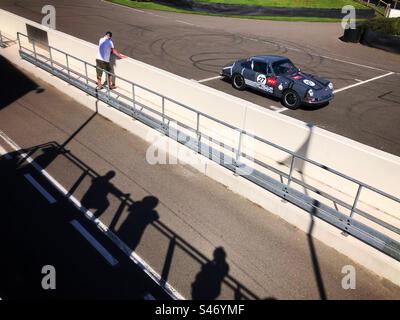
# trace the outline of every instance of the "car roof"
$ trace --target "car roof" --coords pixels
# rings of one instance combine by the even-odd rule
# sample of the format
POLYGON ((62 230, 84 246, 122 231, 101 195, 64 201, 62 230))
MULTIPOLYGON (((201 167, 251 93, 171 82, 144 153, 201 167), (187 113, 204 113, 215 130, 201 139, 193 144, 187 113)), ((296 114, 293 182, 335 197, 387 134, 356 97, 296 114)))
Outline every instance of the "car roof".
POLYGON ((272 63, 278 61, 284 60, 288 60, 288 58, 284 56, 274 55, 260 55, 256 56, 252 56, 250 59, 258 61, 268 62, 272 63))

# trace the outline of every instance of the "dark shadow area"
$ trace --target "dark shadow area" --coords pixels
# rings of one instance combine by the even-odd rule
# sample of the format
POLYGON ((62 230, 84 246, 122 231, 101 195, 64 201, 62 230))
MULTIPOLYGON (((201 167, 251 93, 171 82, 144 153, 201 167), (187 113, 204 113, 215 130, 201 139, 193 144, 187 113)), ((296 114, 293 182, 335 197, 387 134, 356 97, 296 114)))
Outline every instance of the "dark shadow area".
POLYGON ((319 207, 319 202, 315 199, 313 203, 313 207, 312 211, 310 215, 311 217, 311 221, 309 229, 307 234, 307 238, 310 250, 311 258, 316 282, 318 290, 320 297, 321 300, 327 300, 326 290, 325 289, 319 264, 316 250, 313 237, 312 234, 314 226, 315 220, 314 222, 316 212, 318 207, 319 207))
MULTIPOLYGON (((309 130, 306 138, 304 141, 297 150, 293 151, 296 155, 303 156, 301 157, 307 158, 308 154, 308 151, 310 143, 313 133, 314 125, 309 123, 308 122, 307 126, 309 130)), ((294 161, 293 166, 293 170, 295 170, 302 174, 304 169, 305 161, 302 160, 298 158, 297 157, 294 161)), ((287 166, 290 168, 292 160, 292 156, 288 156, 287 158, 278 162, 278 164, 287 166)))
POLYGON ((395 94, 395 93, 392 89, 391 91, 385 92, 385 93, 378 96, 378 98, 386 102, 398 104, 400 104, 400 101, 396 100, 396 97, 392 98, 395 94))
POLYGON ((201 267, 201 271, 196 275, 195 282, 192 283, 192 300, 215 300, 219 296, 221 291, 221 287, 223 280, 228 274, 229 270, 229 266, 226 260, 226 251, 221 247, 217 247, 212 255, 214 256, 213 260, 205 264, 201 267))
POLYGON ((328 106, 329 104, 329 102, 323 102, 325 103, 317 104, 302 104, 298 109, 298 110, 309 111, 314 111, 322 109, 328 106))
POLYGON ((134 251, 138 245, 147 226, 153 223, 160 218, 156 210, 155 209, 159 201, 156 197, 152 196, 147 196, 142 199, 142 201, 138 201, 132 204, 129 208, 129 212, 128 216, 123 223, 119 229, 117 233, 121 238, 127 239, 126 244, 134 251))
MULTIPOLYGON (((20 152, 35 153, 29 149, 8 153, 0 158, 0 181, 4 181, 0 199, 2 204, 0 230, 0 250, 1 254, 0 273, 0 298, 6 301, 17 300, 63 300, 67 299, 82 300, 92 299, 111 300, 143 300, 146 295, 150 293, 158 300, 171 300, 171 298, 148 277, 144 274, 140 267, 132 262, 129 258, 120 253, 116 246, 110 253, 119 261, 115 268, 111 268, 93 248, 70 225, 71 221, 79 222, 81 226, 102 243, 107 243, 106 235, 96 232, 96 225, 85 221, 80 211, 65 198, 60 197, 58 193, 30 164, 22 163, 20 152), (42 286, 43 275, 43 265, 53 265, 56 271, 55 278, 56 290, 44 290, 42 286), (25 174, 30 174, 42 187, 57 198, 57 205, 45 201, 25 178, 25 174)), ((57 150, 57 148, 48 146, 47 148, 57 150)))
POLYGON ((94 216, 98 218, 102 215, 109 206, 109 202, 107 198, 108 194, 112 192, 113 186, 110 181, 115 176, 115 172, 111 170, 103 176, 96 177, 92 178, 92 183, 91 185, 83 197, 81 202, 83 206, 87 209, 95 209, 94 216))
POLYGON ((4 57, 0 55, 0 68, 1 72, 0 81, 0 110, 16 101, 28 93, 32 91, 36 91, 36 93, 40 93, 45 90, 42 88, 23 73, 4 57))
MULTIPOLYGON (((160 252, 165 258, 161 274, 162 278, 161 285, 165 284, 168 280, 175 253, 178 250, 200 266, 201 270, 193 283, 193 299, 207 298, 214 299, 219 296, 222 283, 232 291, 232 297, 238 300, 261 299, 235 279, 229 275, 229 266, 226 261, 226 254, 223 248, 217 248, 214 253, 214 259, 211 261, 204 255, 160 220, 156 208, 159 202, 158 198, 152 195, 147 196, 140 200, 132 200, 129 193, 124 193, 113 185, 112 180, 117 173, 113 170, 100 174, 95 171, 59 144, 55 142, 50 142, 13 153, 16 163, 15 171, 30 170, 33 164, 27 163, 20 153, 25 153, 34 159, 35 163, 47 168, 55 158, 62 156, 79 169, 80 175, 68 192, 69 196, 73 194, 84 179, 90 178, 92 183, 80 201, 85 209, 94 209, 94 215, 101 216, 109 205, 108 196, 117 197, 120 206, 112 216, 107 234, 112 238, 116 235, 128 246, 130 250, 134 251, 140 243, 145 230, 150 226, 166 238, 168 245, 167 252, 160 252), (117 231, 115 228, 127 207, 127 215, 117 231)), ((154 249, 158 251, 157 244, 154 244, 154 249)))
MULTIPOLYGON (((307 239, 310 251, 313 269, 318 290, 321 300, 326 300, 327 298, 322 277, 317 255, 312 235, 314 224, 315 215, 319 206, 319 202, 314 199, 312 208, 312 212, 310 213, 311 221, 309 229, 307 233, 307 239)), ((306 124, 309 129, 308 135, 304 142, 295 152, 296 154, 307 158, 308 150, 312 136, 314 127, 313 124, 306 124)), ((301 175, 301 180, 304 184, 305 182, 303 175, 305 161, 297 158, 293 163, 293 170, 298 171, 301 175)), ((291 156, 278 163, 287 166, 290 168, 292 160, 291 156)), ((305 194, 308 195, 308 191, 305 187, 305 194)))

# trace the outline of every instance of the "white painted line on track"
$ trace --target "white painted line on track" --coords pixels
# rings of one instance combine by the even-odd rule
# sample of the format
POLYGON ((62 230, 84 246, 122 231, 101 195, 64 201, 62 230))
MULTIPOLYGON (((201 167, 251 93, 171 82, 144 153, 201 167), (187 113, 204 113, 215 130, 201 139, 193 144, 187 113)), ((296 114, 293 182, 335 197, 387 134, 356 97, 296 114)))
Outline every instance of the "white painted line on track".
MULTIPOLYGON (((358 66, 375 70, 382 71, 389 71, 383 69, 370 66, 353 62, 345 60, 335 58, 327 56, 319 55, 315 55, 323 58, 328 59, 335 61, 336 61, 353 65, 358 66)), ((313 55, 312 53, 311 55, 313 55)))
POLYGON ((118 264, 118 260, 113 257, 106 248, 99 243, 80 223, 76 220, 69 221, 73 227, 93 246, 106 260, 111 266, 115 266, 118 264))
POLYGON ((209 78, 205 79, 199 80, 196 82, 201 83, 214 80, 221 79, 224 77, 220 76, 216 76, 214 77, 209 78))
POLYGON ((124 5, 119 4, 110 2, 109 1, 101 0, 101 2, 116 6, 117 6, 127 9, 127 8, 138 12, 145 13, 146 13, 146 12, 135 8, 124 5))
POLYGON ((364 80, 357 79, 353 79, 358 82, 362 82, 364 80))
POLYGON ((274 112, 281 113, 285 111, 290 109, 288 109, 288 108, 284 107, 283 107, 279 109, 274 112))
POLYGON ((30 174, 25 174, 24 176, 39 192, 47 199, 50 204, 57 202, 55 198, 42 187, 30 174))
POLYGON ((0 147, 0 157, 1 157, 5 156, 3 157, 7 160, 11 160, 12 158, 5 149, 1 146, 0 147))
POLYGON ((174 20, 177 22, 188 25, 194 26, 196 25, 185 21, 179 20, 174 20))
POLYGON ((143 296, 144 300, 157 300, 149 293, 143 296))
POLYGON ((175 300, 185 300, 185 298, 167 282, 164 281, 159 274, 138 255, 133 251, 111 230, 102 222, 97 218, 94 215, 91 211, 87 209, 72 195, 53 177, 30 157, 26 153, 22 152, 20 147, 10 138, 5 133, 0 130, 0 136, 6 143, 23 157, 23 159, 29 163, 46 178, 52 184, 58 189, 60 193, 64 195, 77 209, 83 213, 85 217, 96 225, 98 229, 102 232, 118 247, 144 272, 158 285, 175 300))
POLYGON ((378 76, 364 81, 359 82, 355 84, 344 87, 333 91, 333 93, 336 93, 350 89, 364 84, 370 82, 386 77, 394 74, 394 72, 390 72, 383 75, 378 76))

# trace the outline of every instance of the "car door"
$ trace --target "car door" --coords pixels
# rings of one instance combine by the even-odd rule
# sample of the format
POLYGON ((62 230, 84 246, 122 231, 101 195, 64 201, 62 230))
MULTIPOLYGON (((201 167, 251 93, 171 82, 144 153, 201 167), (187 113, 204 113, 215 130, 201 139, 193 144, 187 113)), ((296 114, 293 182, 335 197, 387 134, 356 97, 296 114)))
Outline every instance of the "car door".
POLYGON ((246 65, 246 67, 243 71, 242 74, 245 80, 246 85, 255 88, 257 88, 256 77, 256 72, 253 70, 255 61, 250 59, 246 65))
POLYGON ((273 92, 273 87, 269 86, 268 81, 269 78, 271 74, 270 68, 268 63, 263 61, 254 61, 253 70, 255 74, 254 77, 256 85, 256 88, 261 91, 272 94, 273 92))

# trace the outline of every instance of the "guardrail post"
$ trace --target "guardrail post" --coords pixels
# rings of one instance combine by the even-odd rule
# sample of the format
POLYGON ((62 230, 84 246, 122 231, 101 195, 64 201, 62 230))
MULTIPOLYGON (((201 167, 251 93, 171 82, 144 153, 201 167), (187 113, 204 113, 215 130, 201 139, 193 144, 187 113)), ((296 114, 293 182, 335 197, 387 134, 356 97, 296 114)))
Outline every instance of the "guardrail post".
POLYGON ((290 168, 288 179, 287 185, 286 187, 288 188, 290 184, 292 179, 293 169, 294 165, 295 155, 292 155, 291 163, 290 168))
POLYGON ((235 164, 237 167, 239 164, 239 162, 241 154, 242 142, 243 133, 244 132, 240 131, 239 139, 238 148, 236 151, 235 164))
POLYGON ((65 54, 66 57, 67 71, 69 79, 71 78, 70 75, 69 61, 68 54, 65 54))
POLYGON ((87 91, 89 88, 89 81, 88 74, 87 63, 85 60, 84 64, 85 68, 85 76, 87 91))
POLYGON ((162 121, 164 127, 165 125, 165 98, 166 97, 162 96, 162 121))
POLYGON ((36 46, 35 41, 32 37, 32 42, 34 54, 34 55, 36 61, 37 57, 36 46))
POLYGON ((54 72, 54 68, 52 54, 52 49, 49 45, 49 55, 52 72, 53 70, 54 72))
POLYGON ((135 92, 135 85, 136 84, 132 83, 132 95, 133 109, 133 113, 136 113, 136 107, 135 92))
POLYGON ((359 185, 355 199, 355 200, 352 207, 350 215, 350 217, 351 219, 354 213, 354 211, 356 208, 359 198, 362 188, 362 185, 359 185))
POLYGON ((200 153, 201 136, 200 129, 199 130, 200 120, 200 113, 197 113, 197 122, 196 126, 197 142, 197 152, 200 153))
POLYGON ((17 36, 17 38, 19 50, 21 50, 21 43, 20 38, 20 34, 18 31, 17 36))

